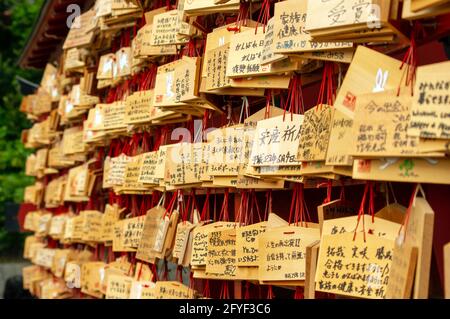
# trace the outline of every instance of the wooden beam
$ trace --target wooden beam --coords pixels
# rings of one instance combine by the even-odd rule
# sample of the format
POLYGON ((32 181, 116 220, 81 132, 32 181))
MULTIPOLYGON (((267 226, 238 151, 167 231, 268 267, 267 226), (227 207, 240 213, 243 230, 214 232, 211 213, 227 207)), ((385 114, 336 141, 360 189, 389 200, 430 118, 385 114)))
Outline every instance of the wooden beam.
POLYGON ((447 243, 444 247, 444 276, 445 288, 444 286, 445 293, 445 297, 446 299, 450 299, 450 243, 447 243))

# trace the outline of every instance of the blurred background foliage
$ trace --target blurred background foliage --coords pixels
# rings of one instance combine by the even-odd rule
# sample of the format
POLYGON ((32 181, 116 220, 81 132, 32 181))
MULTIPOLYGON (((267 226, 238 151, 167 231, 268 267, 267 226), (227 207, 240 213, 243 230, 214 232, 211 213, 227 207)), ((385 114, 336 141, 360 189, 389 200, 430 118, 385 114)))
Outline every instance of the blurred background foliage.
POLYGON ((34 179, 24 175, 24 168, 26 159, 31 150, 26 150, 21 143, 20 139, 22 130, 32 125, 19 110, 22 97, 16 75, 35 83, 39 83, 42 75, 41 70, 22 70, 18 65, 18 60, 38 17, 43 0, 0 0, 0 36, 1 40, 0 49, 0 255, 11 254, 22 254, 16 250, 21 244, 23 235, 15 233, 8 233, 4 227, 4 220, 5 202, 12 202, 20 203, 23 198, 23 191, 24 187, 33 183, 34 179))

